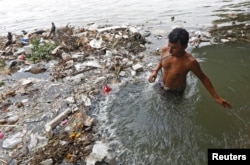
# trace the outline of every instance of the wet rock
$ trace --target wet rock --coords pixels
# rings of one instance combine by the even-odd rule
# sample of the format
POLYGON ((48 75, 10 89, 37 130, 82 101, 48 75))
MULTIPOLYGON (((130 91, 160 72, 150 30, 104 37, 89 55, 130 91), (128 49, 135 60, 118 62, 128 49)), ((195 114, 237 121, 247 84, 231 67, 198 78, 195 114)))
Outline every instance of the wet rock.
POLYGON ((48 69, 45 68, 33 67, 29 70, 30 73, 35 74, 39 74, 44 72, 48 69))

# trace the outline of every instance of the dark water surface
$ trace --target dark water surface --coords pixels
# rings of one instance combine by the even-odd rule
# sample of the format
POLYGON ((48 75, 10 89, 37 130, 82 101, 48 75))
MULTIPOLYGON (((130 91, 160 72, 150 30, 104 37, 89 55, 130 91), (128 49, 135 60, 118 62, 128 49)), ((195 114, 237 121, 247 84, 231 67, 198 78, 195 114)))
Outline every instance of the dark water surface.
MULTIPOLYGON (((113 90, 110 95, 105 96, 92 112, 99 121, 98 134, 102 134, 103 138, 111 148, 116 164, 153 165, 163 165, 167 164, 182 165, 207 165, 207 148, 250 148, 250 80, 250 46, 246 44, 222 44, 220 45, 205 46, 195 49, 188 47, 189 51, 199 60, 202 68, 212 81, 219 95, 231 102, 233 109, 228 111, 216 103, 199 81, 193 74, 188 74, 188 85, 183 97, 162 99, 153 89, 152 85, 147 82, 148 73, 138 76, 138 82, 131 81, 123 84, 121 88, 115 85, 111 85, 113 90)), ((19 1, 11 0, 0 0, 0 34, 5 34, 9 31, 18 33, 22 30, 32 30, 36 28, 50 28, 51 21, 55 22, 57 26, 64 26, 69 22, 75 26, 84 26, 88 23, 93 22, 102 25, 108 24, 113 25, 129 24, 136 25, 142 25, 154 33, 161 33, 164 37, 159 40, 153 40, 153 45, 149 49, 163 46, 166 42, 166 36, 173 25, 181 25, 190 30, 205 30, 212 25, 212 21, 218 18, 218 11, 223 7, 223 13, 238 12, 249 13, 249 8, 239 4, 236 11, 231 7, 241 3, 245 0, 213 0, 209 1, 197 0, 161 0, 151 1, 129 0, 125 1, 111 0, 104 1, 96 0, 89 1, 85 0, 56 0, 46 1, 38 0, 34 1, 26 0, 19 1), (171 16, 175 16, 175 21, 171 21, 171 16)), ((154 57, 147 63, 154 62, 154 57)))

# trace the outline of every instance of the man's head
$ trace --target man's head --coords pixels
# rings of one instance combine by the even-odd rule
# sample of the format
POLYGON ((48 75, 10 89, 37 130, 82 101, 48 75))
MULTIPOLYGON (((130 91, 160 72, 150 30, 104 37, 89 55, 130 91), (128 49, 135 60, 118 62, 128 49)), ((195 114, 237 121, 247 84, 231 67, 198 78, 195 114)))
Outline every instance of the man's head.
POLYGON ((169 41, 168 45, 169 51, 172 55, 176 55, 178 56, 182 54, 183 54, 183 53, 187 47, 189 39, 189 34, 185 29, 181 28, 176 28, 172 30, 168 36, 169 41))
POLYGON ((181 28, 176 28, 172 30, 168 36, 169 42, 174 43, 181 42, 179 43, 183 46, 187 45, 187 44, 189 40, 189 34, 185 29, 181 28))

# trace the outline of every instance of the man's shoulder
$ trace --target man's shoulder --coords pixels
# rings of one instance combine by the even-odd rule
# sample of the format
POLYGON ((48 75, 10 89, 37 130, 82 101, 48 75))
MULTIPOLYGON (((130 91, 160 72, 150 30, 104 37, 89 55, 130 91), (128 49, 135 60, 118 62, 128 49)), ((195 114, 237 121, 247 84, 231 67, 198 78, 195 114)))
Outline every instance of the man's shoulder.
POLYGON ((186 51, 186 56, 189 60, 194 61, 192 60, 196 60, 196 59, 191 53, 187 52, 186 51))
POLYGON ((186 63, 190 65, 191 66, 196 65, 198 62, 196 58, 190 53, 186 53, 186 63))
POLYGON ((165 45, 162 49, 162 53, 167 52, 168 51, 168 47, 166 46, 165 45))

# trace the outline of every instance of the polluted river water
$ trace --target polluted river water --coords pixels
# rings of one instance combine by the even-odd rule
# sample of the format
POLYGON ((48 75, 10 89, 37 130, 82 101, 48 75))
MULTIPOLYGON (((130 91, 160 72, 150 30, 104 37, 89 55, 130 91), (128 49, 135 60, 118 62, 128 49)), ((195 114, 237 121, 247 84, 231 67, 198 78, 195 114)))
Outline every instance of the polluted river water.
MULTIPOLYGON (((161 165, 168 164, 195 164, 203 165, 207 164, 207 148, 250 148, 250 137, 249 123, 250 119, 249 109, 250 105, 250 88, 249 84, 250 78, 249 72, 250 68, 250 46, 246 43, 227 43, 215 45, 201 45, 199 49, 189 46, 187 50, 197 58, 203 70, 211 80, 220 96, 228 100, 233 106, 232 110, 225 109, 215 102, 197 78, 191 72, 187 77, 187 88, 182 98, 161 98, 152 88, 153 84, 148 83, 149 72, 143 73, 134 80, 117 85, 111 85, 112 91, 89 109, 90 114, 97 119, 96 133, 109 147, 110 154, 113 159, 114 164, 125 164, 146 165, 157 164, 161 165)), ((24 29, 29 30, 36 28, 47 27, 53 20, 59 25, 66 25, 69 21, 72 25, 81 26, 90 22, 117 25, 129 23, 135 25, 143 25, 160 38, 149 36, 153 43, 148 46, 148 50, 159 48, 166 44, 166 37, 172 26, 181 25, 190 31, 205 30, 212 25, 212 21, 219 18, 216 11, 238 12, 239 11, 249 15, 249 6, 240 5, 235 11, 230 6, 236 3, 242 3, 247 1, 228 1, 216 0, 205 2, 200 0, 176 1, 168 1, 158 0, 153 2, 147 1, 117 1, 113 0, 101 1, 96 0, 89 2, 74 0, 53 1, 45 4, 40 1, 32 2, 24 0, 16 2, 7 8, 10 1, 0 0, 1 22, 0 32, 4 35, 9 31, 19 32, 24 29), (175 16, 175 21, 171 21, 171 16, 175 16)), ((147 62, 155 65, 158 57, 150 56, 147 62)))

